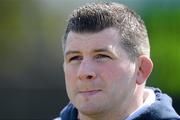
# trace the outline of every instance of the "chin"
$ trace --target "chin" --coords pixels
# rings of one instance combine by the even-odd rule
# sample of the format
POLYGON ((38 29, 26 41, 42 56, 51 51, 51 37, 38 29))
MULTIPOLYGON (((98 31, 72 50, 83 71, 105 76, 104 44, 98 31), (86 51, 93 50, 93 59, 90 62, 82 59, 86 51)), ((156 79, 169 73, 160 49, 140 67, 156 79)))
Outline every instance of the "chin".
POLYGON ((80 112, 84 114, 90 115, 100 113, 107 109, 108 105, 107 103, 109 102, 105 100, 108 100, 104 98, 107 98, 104 95, 100 94, 95 94, 97 95, 88 96, 84 96, 80 95, 76 96, 74 103, 74 105, 78 110, 80 112))
POLYGON ((94 100, 90 99, 92 100, 82 100, 77 102, 77 104, 75 104, 75 105, 79 112, 83 113, 84 114, 90 115, 95 114, 102 112, 105 106, 103 102, 98 100, 94 100))
POLYGON ((77 108, 78 110, 78 111, 84 114, 89 115, 97 114, 102 112, 103 110, 103 108, 98 105, 94 104, 82 104, 77 108))

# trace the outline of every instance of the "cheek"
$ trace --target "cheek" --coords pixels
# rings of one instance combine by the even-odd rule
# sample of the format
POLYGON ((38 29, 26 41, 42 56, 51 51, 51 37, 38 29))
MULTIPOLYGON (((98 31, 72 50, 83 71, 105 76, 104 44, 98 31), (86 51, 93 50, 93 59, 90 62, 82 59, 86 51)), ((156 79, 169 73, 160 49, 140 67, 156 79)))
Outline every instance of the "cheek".
POLYGON ((74 90, 76 86, 75 87, 76 83, 75 85, 76 79, 76 70, 74 68, 67 66, 64 72, 65 74, 65 80, 67 92, 70 92, 74 90))
POLYGON ((64 69, 65 77, 66 91, 69 98, 72 103, 74 102, 76 95, 77 90, 76 75, 77 72, 75 71, 77 71, 74 67, 70 66, 66 66, 65 71, 64 69))
POLYGON ((109 98, 114 98, 114 103, 115 103, 119 101, 124 101, 126 98, 128 93, 134 89, 135 84, 136 84, 133 76, 135 75, 133 73, 134 69, 127 65, 122 65, 122 64, 118 66, 117 64, 114 65, 110 64, 112 65, 108 65, 101 71, 103 71, 101 75, 102 75, 102 79, 105 81, 106 85, 106 91, 109 98))
POLYGON ((68 82, 73 82, 74 80, 72 79, 76 79, 77 68, 76 70, 74 67, 66 65, 68 66, 66 67, 64 72, 65 74, 65 80, 68 82))
POLYGON ((107 66, 102 66, 101 68, 102 70, 101 75, 104 80, 107 80, 105 81, 109 83, 107 84, 113 84, 118 85, 124 87, 129 84, 130 84, 131 80, 132 81, 134 73, 134 69, 135 70, 133 66, 126 63, 113 63, 109 64, 105 65, 107 66))
POLYGON ((104 78, 108 80, 109 79, 111 81, 115 79, 119 79, 124 76, 125 72, 125 69, 121 66, 116 65, 118 64, 108 64, 105 66, 103 66, 101 67, 102 71, 101 69, 102 73, 103 74, 101 74, 104 78))

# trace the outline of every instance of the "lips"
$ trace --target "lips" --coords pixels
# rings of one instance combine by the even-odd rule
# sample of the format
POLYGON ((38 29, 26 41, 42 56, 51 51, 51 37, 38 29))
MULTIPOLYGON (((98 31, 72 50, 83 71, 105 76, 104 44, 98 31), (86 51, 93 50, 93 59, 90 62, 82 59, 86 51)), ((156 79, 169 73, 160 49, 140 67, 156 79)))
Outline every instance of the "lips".
POLYGON ((85 91, 80 91, 79 94, 90 96, 90 95, 94 95, 102 91, 103 90, 89 90, 85 91))

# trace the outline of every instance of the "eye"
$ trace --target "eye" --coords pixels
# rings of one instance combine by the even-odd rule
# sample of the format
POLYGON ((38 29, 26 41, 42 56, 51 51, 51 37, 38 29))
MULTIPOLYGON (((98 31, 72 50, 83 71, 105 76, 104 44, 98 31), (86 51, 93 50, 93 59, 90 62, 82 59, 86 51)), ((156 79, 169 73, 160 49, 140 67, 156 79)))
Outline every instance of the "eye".
POLYGON ((80 61, 84 58, 81 56, 74 56, 70 57, 68 61, 71 62, 76 61, 80 61))
POLYGON ((97 54, 95 57, 95 59, 99 62, 106 62, 108 60, 112 59, 109 55, 101 54, 97 54))

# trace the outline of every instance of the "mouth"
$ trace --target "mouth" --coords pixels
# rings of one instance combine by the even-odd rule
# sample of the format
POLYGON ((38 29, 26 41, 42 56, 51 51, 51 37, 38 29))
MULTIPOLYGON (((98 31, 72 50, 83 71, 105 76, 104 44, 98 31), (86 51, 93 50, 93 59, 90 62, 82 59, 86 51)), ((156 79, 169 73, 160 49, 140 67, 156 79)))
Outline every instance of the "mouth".
POLYGON ((89 90, 85 91, 81 91, 78 93, 85 96, 89 96, 94 95, 102 91, 103 90, 89 90))

